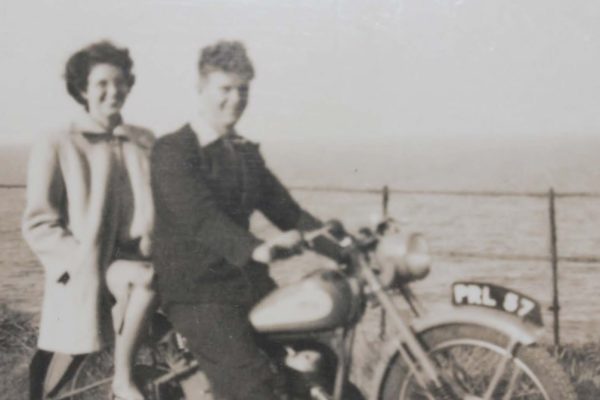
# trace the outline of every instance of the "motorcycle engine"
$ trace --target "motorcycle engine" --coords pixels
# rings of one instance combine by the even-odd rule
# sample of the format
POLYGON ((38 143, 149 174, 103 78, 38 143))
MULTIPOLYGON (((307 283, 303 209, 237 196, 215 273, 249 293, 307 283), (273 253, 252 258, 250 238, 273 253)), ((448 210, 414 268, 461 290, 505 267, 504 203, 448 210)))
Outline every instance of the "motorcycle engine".
POLYGON ((297 352, 290 348, 285 348, 288 352, 285 361, 286 366, 296 371, 306 374, 317 374, 322 366, 322 356, 317 350, 302 350, 297 352))
POLYGON ((336 369, 329 366, 330 361, 327 356, 318 350, 310 348, 296 351, 290 347, 286 347, 286 353, 284 363, 288 371, 288 383, 292 392, 300 398, 309 398, 317 400, 326 400, 330 399, 329 393, 331 389, 334 377, 329 375, 336 369))

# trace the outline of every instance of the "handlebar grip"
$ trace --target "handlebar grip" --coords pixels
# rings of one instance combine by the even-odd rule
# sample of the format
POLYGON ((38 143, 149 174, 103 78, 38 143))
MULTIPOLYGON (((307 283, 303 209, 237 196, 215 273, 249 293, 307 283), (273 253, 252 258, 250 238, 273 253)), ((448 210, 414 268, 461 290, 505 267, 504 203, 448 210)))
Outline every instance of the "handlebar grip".
POLYGON ((348 234, 345 229, 343 225, 339 220, 334 219, 329 221, 325 224, 329 226, 329 233, 336 238, 336 239, 341 240, 348 236, 348 234))

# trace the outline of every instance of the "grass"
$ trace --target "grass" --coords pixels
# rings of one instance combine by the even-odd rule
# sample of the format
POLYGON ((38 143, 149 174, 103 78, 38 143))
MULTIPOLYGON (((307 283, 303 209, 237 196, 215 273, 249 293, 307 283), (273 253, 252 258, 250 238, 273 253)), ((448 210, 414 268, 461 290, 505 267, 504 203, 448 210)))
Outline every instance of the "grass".
POLYGON ((27 398, 28 390, 28 363, 35 348, 36 337, 35 336, 35 329, 31 323, 31 317, 26 314, 14 311, 4 305, 0 305, 0 398, 5 399, 17 400, 27 398))
POLYGON ((600 342, 589 343, 565 346, 559 351, 558 358, 561 364, 572 380, 580 400, 596 399, 600 399, 600 342))
MULTIPOLYGON (((32 324, 30 315, 15 311, 0 304, 0 399, 13 400, 27 399, 28 383, 27 373, 28 363, 35 348, 36 330, 32 324)), ((574 383, 580 400, 596 399, 600 398, 600 342, 580 344, 570 344, 563 347, 557 354, 559 361, 574 383)))

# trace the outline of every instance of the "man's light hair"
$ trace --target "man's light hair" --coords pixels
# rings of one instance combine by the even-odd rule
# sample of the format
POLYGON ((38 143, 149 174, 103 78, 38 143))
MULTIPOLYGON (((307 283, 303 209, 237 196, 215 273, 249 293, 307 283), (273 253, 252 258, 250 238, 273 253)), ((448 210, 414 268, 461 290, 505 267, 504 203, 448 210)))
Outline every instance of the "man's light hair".
POLYGON ((219 71, 236 74, 250 80, 254 77, 254 69, 252 63, 247 54, 246 49, 243 43, 239 41, 227 41, 221 40, 214 44, 206 47, 202 49, 198 65, 198 69, 201 76, 205 77, 212 72, 219 71))

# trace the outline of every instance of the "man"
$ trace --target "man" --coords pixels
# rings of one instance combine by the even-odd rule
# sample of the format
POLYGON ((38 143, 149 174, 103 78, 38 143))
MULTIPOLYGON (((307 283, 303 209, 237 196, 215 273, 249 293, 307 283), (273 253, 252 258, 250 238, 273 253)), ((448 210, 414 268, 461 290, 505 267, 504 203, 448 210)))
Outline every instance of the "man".
POLYGON ((257 347, 247 314, 251 306, 275 286, 265 264, 272 261, 276 247, 292 247, 300 242, 299 230, 317 229, 322 223, 300 208, 287 191, 265 165, 257 145, 236 134, 235 127, 247 104, 250 84, 255 71, 242 43, 221 41, 202 50, 199 62, 199 112, 190 123, 157 141, 151 159, 152 184, 157 217, 155 231, 155 262, 161 299, 169 317, 176 329, 187 338, 190 348, 205 371, 216 393, 228 399, 275 399, 276 377, 265 354, 257 347), (271 241, 263 242, 249 232, 249 217, 254 210, 259 210, 280 229, 288 232, 271 241))

